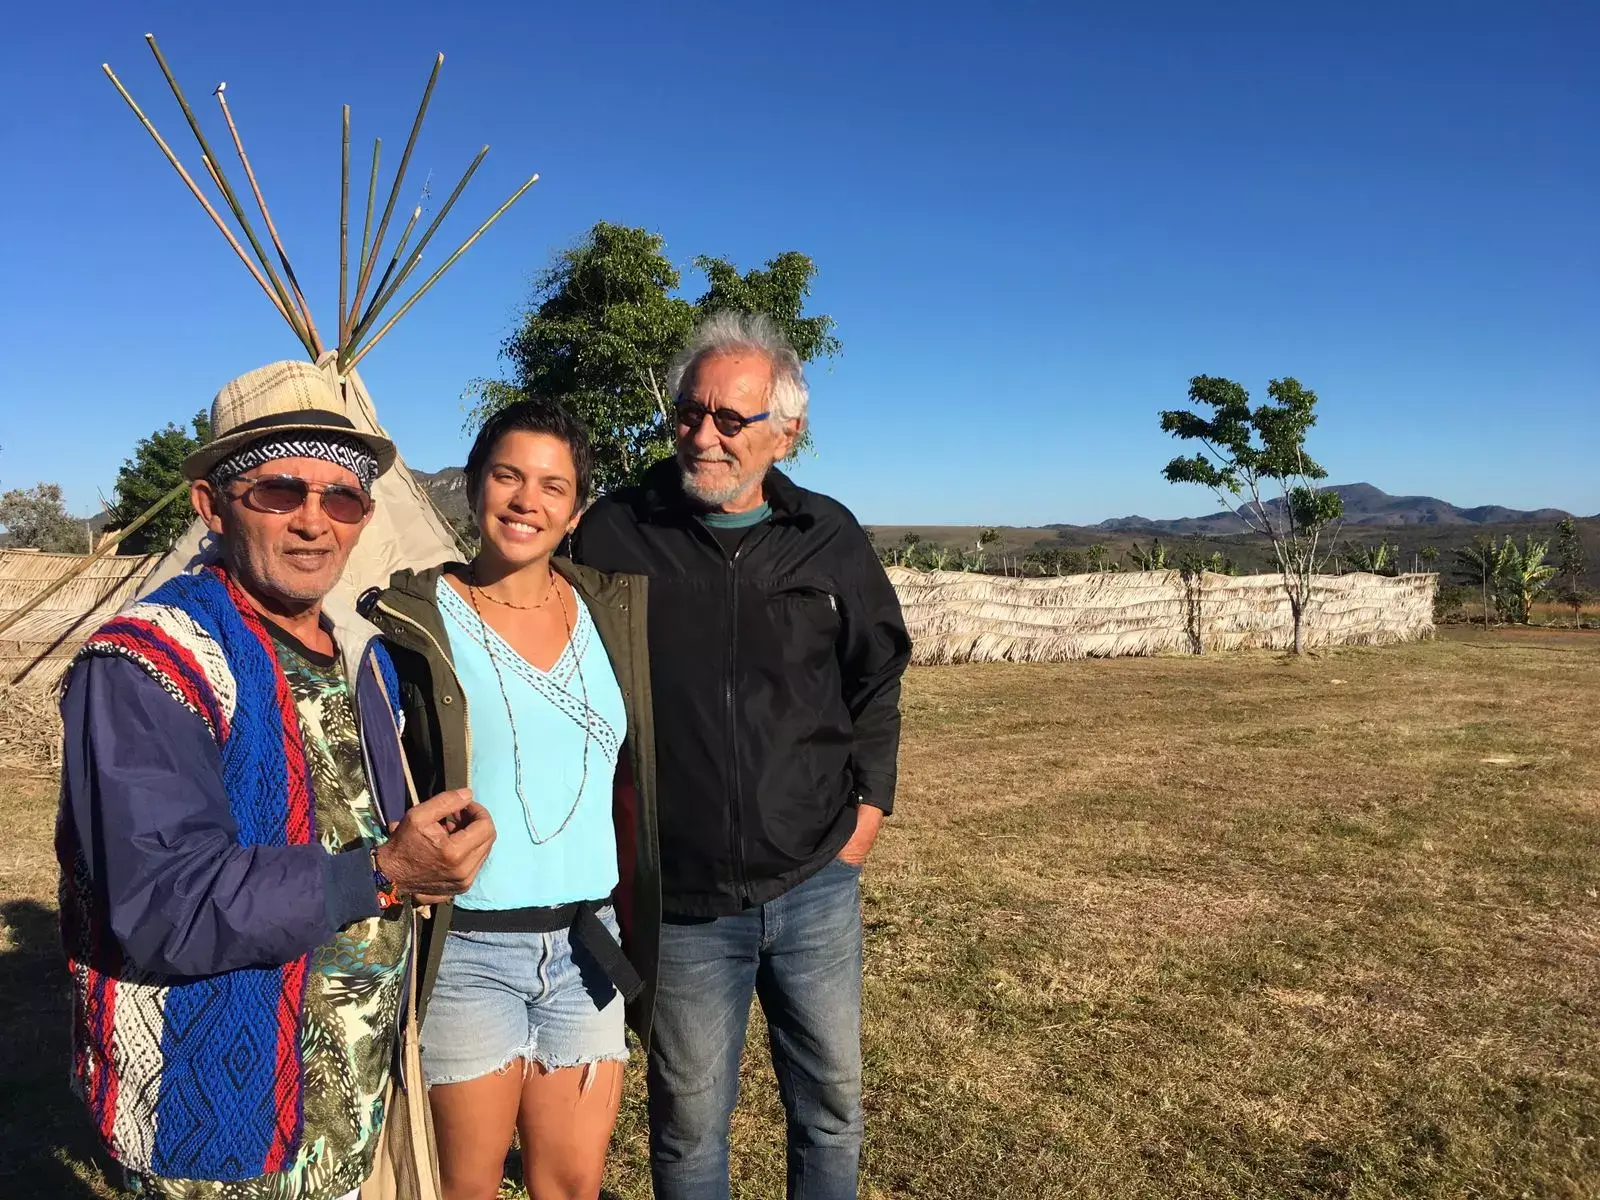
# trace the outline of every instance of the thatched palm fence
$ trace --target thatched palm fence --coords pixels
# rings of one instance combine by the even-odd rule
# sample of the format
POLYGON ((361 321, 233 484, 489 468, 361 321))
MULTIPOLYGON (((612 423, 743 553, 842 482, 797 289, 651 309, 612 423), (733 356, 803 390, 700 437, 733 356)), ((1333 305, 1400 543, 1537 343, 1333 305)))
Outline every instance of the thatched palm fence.
POLYGON ((48 688, 60 675, 72 655, 95 628, 133 598, 160 556, 108 556, 82 569, 85 556, 16 550, 0 550, 0 621, 14 613, 56 581, 78 568, 81 573, 0 634, 0 686, 32 684, 48 688))
POLYGON ((133 598, 160 556, 108 556, 84 566, 85 556, 0 549, 0 622, 18 611, 53 584, 77 569, 78 575, 0 634, 0 769, 51 772, 59 762, 60 726, 51 691, 76 650, 95 628, 133 598))
MULTIPOLYGON (((1183 575, 1176 571, 1105 573, 1041 579, 1015 579, 954 572, 926 572, 891 567, 889 574, 902 602, 917 664, 993 661, 1036 662, 1248 648, 1285 649, 1293 643, 1288 602, 1275 576, 1183 575)), ((0 635, 0 761, 50 768, 59 752, 59 729, 50 692, 80 644, 101 623, 134 597, 160 557, 110 556, 93 563, 0 635)), ((1319 577, 1308 622, 1308 644, 1386 644, 1431 636, 1436 575, 1420 574, 1393 578, 1352 574, 1319 577)), ((83 563, 83 556, 0 549, 0 622, 83 563)))
MULTIPOLYGON (((1277 576, 1184 575, 1177 571, 1100 573, 1053 578, 1024 579, 891 568, 889 574, 902 602, 917 664, 943 664, 976 661, 1048 662, 1093 657, 1166 654, 1247 648, 1288 649, 1294 642, 1289 604, 1277 576)), ((1307 619, 1307 645, 1388 644, 1431 636, 1436 575, 1420 574, 1386 577, 1357 574, 1318 577, 1307 619)))

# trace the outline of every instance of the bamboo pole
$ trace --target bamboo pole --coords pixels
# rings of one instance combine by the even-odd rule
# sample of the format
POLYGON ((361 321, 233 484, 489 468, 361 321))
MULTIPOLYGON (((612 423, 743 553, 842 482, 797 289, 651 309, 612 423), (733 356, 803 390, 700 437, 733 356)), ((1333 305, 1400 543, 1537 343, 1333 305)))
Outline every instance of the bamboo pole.
POLYGON ((342 116, 341 187, 340 198, 339 255, 339 272, 337 348, 342 348, 346 342, 347 327, 344 316, 348 286, 348 232, 350 141, 350 105, 343 105, 342 116))
POLYGON ((108 554, 127 537, 143 526, 175 499, 189 491, 191 482, 185 480, 167 493, 143 514, 121 530, 98 550, 91 554, 79 565, 26 602, 20 607, 0 621, 0 633, 4 633, 42 603, 84 572, 94 563, 108 554))
POLYGON ((535 173, 520 187, 429 277, 384 326, 341 367, 341 371, 351 370, 393 327, 405 314, 437 281, 462 254, 507 211, 540 177, 535 173))
POLYGON ((312 343, 312 350, 315 356, 320 357, 323 346, 308 305, 264 199, 224 93, 225 84, 220 84, 215 94, 265 225, 312 343))
POLYGON ((378 226, 370 255, 362 265, 349 318, 353 323, 371 277, 372 268, 380 252, 387 229, 400 193, 411 156, 425 118, 444 58, 440 52, 436 58, 398 168, 382 218, 378 226))
POLYGON ((291 326, 308 351, 314 353, 309 333, 301 322, 286 289, 274 270, 266 253, 255 233, 244 209, 222 171, 205 135, 152 34, 145 34, 146 40, 205 157, 210 160, 214 180, 283 304, 283 308, 291 326))
POLYGON ((102 69, 143 126, 228 242, 252 276, 262 288, 269 300, 287 322, 294 325, 286 308, 207 198, 108 64, 103 64, 102 69))
MULTIPOLYGON (((361 250, 356 265, 356 273, 358 278, 367 261, 380 165, 381 147, 381 138, 375 138, 374 143, 361 250)), ((342 313, 341 319, 346 321, 347 326, 353 325, 353 321, 348 321, 342 313)))
POLYGON ((408 263, 385 291, 381 281, 373 300, 352 333, 351 342, 355 343, 371 327, 377 316, 404 284, 421 260, 424 251, 490 150, 486 144, 480 150, 420 240, 408 263))
POLYGON ((392 279, 406 250, 408 243, 422 212, 420 204, 415 209, 404 230, 388 265, 374 288, 373 300, 356 328, 361 328, 369 322, 371 315, 376 308, 380 307, 388 286, 392 279))

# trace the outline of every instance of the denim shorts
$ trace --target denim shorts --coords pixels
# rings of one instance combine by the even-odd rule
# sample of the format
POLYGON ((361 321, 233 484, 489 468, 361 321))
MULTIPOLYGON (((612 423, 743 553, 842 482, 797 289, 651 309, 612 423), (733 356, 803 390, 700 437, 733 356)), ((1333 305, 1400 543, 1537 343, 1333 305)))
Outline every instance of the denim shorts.
MULTIPOLYGON (((451 932, 448 936, 421 1033, 421 1063, 427 1085, 463 1082, 504 1070, 518 1058, 549 1071, 604 1061, 627 1061, 623 999, 591 954, 571 941, 569 933, 451 932)), ((607 904, 597 914, 614 936, 619 935, 614 909, 607 904)))

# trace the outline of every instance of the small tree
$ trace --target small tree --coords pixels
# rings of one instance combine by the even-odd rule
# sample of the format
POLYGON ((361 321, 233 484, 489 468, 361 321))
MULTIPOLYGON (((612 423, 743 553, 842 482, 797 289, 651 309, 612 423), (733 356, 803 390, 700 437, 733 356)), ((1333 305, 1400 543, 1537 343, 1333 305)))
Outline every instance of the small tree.
POLYGON ((918 546, 921 540, 920 535, 908 530, 902 537, 899 550, 891 551, 893 559, 892 565, 898 565, 911 566, 918 546))
POLYGON ((1397 548, 1384 541, 1380 541, 1376 546, 1358 546, 1348 554, 1348 565, 1352 571, 1391 576, 1397 574, 1396 560, 1397 548))
POLYGON ((1418 553, 1426 570, 1430 572, 1434 571, 1436 562, 1439 556, 1439 549, 1435 546, 1424 546, 1418 553))
POLYGON ((1294 653, 1303 652, 1303 624, 1312 598, 1319 540, 1324 529, 1343 513, 1339 496, 1316 486, 1328 473, 1305 452, 1306 435, 1316 420, 1317 395, 1290 377, 1268 382, 1269 403, 1251 409, 1248 392, 1239 384, 1221 377, 1195 376, 1190 382, 1189 401, 1212 410, 1209 417, 1187 409, 1161 412, 1161 428, 1179 439, 1198 443, 1202 449, 1191 457, 1175 457, 1162 472, 1170 483, 1197 483, 1210 489, 1254 531, 1271 541, 1282 584, 1292 611, 1294 653))
POLYGON ((1492 535, 1476 535, 1470 546, 1458 548, 1453 552, 1456 562, 1453 572, 1460 580, 1481 590, 1485 629, 1489 627, 1491 616, 1491 604, 1506 564, 1512 541, 1509 537, 1501 544, 1492 535))
POLYGON ((1091 573, 1097 573, 1115 570, 1115 563, 1109 547, 1101 543, 1095 543, 1088 547, 1086 554, 1087 570, 1091 573))
POLYGON ((1133 542, 1128 556, 1135 568, 1141 571, 1158 571, 1168 569, 1168 555, 1159 538, 1155 538, 1147 549, 1141 547, 1137 541, 1133 542))
POLYGON ((85 525, 69 516, 65 510, 63 489, 58 484, 42 482, 29 489, 13 489, 0 496, 0 524, 6 528, 11 546, 69 553, 89 551, 90 538, 85 525))
POLYGON ((1185 627, 1192 652, 1202 656, 1205 650, 1203 614, 1204 573, 1210 569, 1205 558, 1191 547, 1178 555, 1176 563, 1184 598, 1184 613, 1185 627))
POLYGON ((963 569, 972 572, 982 572, 986 569, 987 561, 987 547, 999 540, 1000 535, 997 529, 991 528, 983 528, 975 541, 975 547, 971 557, 963 560, 963 569))
POLYGON ((1582 607, 1589 597, 1583 586, 1585 561, 1582 540, 1575 521, 1570 515, 1558 523, 1555 547, 1555 568, 1558 585, 1558 600, 1573 609, 1575 627, 1581 627, 1582 607))
MULTIPOLYGON (((183 460, 211 439, 209 413, 203 409, 191 419, 192 435, 173 423, 141 440, 118 474, 108 530, 121 530, 170 493, 183 479, 183 460)), ((119 545, 119 552, 146 553, 170 549, 194 518, 188 504, 173 503, 119 545)))
POLYGON ((1557 572, 1557 567, 1546 562, 1549 541, 1535 542, 1530 535, 1525 537, 1523 545, 1519 548, 1510 537, 1506 538, 1504 562, 1501 570, 1499 595, 1502 599, 1502 612, 1508 621, 1523 624, 1529 623, 1534 599, 1544 591, 1557 572))

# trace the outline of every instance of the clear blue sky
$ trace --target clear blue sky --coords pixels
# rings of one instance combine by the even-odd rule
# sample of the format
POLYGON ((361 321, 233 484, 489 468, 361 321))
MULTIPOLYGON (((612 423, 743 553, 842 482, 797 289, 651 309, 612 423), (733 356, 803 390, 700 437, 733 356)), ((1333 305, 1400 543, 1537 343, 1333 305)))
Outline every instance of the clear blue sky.
POLYGON ((452 220, 459 238, 533 169, 544 178, 362 366, 386 422, 412 464, 430 469, 462 461, 462 387, 492 372, 537 268, 599 218, 661 231, 676 262, 709 251, 750 266, 788 248, 811 254, 820 268, 812 308, 835 316, 845 353, 812 371, 817 455, 798 471, 872 522, 1027 524, 1210 512, 1211 498, 1158 476, 1175 447, 1155 426, 1197 372, 1233 376, 1259 394, 1270 377, 1292 373, 1323 398, 1312 447, 1334 479, 1476 503, 1600 511, 1600 70, 1600 6, 1592 3, 1171 3, 881 4, 26 5, 7 14, 7 68, 0 76, 0 488, 60 480, 75 511, 90 510, 137 438, 206 404, 222 381, 298 346, 99 72, 109 60, 192 167, 199 158, 140 36, 152 29, 216 138, 225 138, 208 92, 221 79, 314 307, 331 324, 336 275, 339 104, 353 104, 357 159, 376 132, 395 163, 434 51, 448 55, 405 203, 432 169, 436 201, 483 141, 494 148, 452 220))

